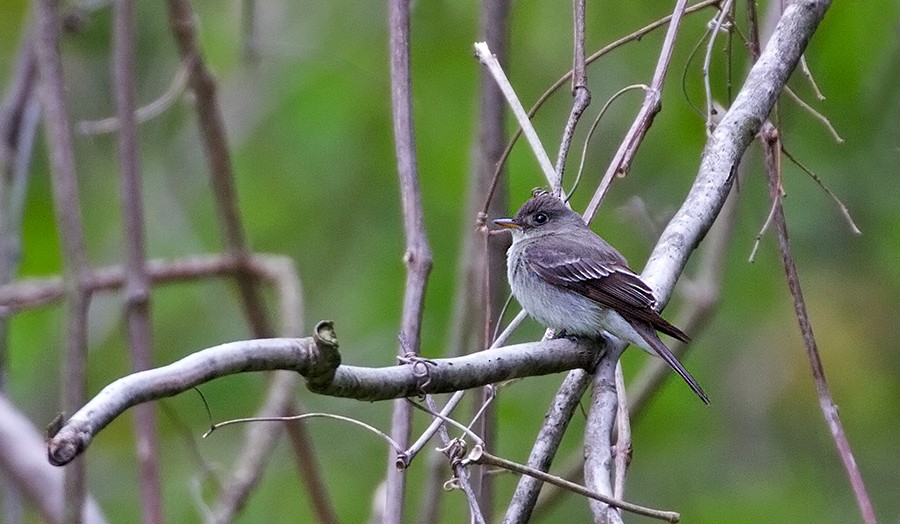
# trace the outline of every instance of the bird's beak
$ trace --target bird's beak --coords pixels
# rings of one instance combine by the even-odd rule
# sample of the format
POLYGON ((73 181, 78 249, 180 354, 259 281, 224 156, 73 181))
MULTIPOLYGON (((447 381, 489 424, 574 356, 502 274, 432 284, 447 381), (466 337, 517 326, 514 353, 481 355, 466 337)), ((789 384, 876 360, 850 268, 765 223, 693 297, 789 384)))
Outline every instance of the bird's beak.
POLYGON ((512 219, 508 218, 501 218, 493 220, 494 224, 505 228, 514 229, 521 229, 521 225, 516 222, 512 219))

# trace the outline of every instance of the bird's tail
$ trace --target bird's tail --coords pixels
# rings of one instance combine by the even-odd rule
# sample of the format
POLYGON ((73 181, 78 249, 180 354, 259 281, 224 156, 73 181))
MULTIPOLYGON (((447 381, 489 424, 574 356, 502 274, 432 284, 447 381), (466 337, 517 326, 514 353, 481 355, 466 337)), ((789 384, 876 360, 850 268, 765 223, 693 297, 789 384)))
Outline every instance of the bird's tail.
POLYGON ((709 405, 709 398, 698 383, 677 359, 663 342, 661 341, 653 327, 646 323, 637 321, 639 322, 631 322, 632 326, 654 351, 660 357, 679 375, 700 398, 705 404, 709 405))

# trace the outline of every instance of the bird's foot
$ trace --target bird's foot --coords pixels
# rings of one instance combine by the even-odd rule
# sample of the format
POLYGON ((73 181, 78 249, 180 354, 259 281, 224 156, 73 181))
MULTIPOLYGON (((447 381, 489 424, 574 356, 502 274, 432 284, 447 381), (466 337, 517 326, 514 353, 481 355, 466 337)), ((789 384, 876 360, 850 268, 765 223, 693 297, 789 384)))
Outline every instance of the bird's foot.
POLYGON ((564 329, 560 330, 556 330, 552 339, 567 339, 572 341, 576 341, 579 337, 575 335, 569 333, 564 329))

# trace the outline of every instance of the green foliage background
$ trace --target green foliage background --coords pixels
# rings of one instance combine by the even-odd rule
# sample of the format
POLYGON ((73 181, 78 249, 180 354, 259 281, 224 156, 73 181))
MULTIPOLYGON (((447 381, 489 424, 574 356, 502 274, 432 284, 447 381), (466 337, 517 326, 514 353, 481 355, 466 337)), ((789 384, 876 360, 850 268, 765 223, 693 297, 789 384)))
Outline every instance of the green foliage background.
MULTIPOLYGON (((307 328, 323 317, 335 320, 345 363, 386 366, 394 361, 404 278, 403 239, 390 120, 386 19, 384 2, 260 2, 260 57, 249 62, 243 55, 239 2, 197 2, 204 53, 218 80, 238 178, 240 202, 253 249, 290 255, 303 279, 307 328)), ((786 145, 845 201, 864 235, 854 237, 827 195, 793 165, 785 163, 786 208, 796 260, 830 384, 880 519, 892 523, 900 513, 897 421, 900 417, 900 348, 896 334, 900 319, 900 218, 897 181, 900 150, 900 43, 900 6, 891 0, 835 2, 808 49, 807 60, 828 100, 817 102, 800 73, 790 85, 828 117, 847 141, 838 146, 821 124, 788 99, 781 105, 786 145)), ((750 152, 718 310, 708 330, 697 337, 686 363, 714 400, 704 408, 678 380, 669 380, 636 427, 627 496, 638 503, 680 511, 687 522, 853 522, 859 513, 821 416, 772 234, 765 236, 755 264, 746 260, 770 206, 756 146, 750 152)), ((478 38, 478 7, 475 2, 415 1, 412 28, 416 136, 428 234, 435 254, 423 328, 423 352, 436 357, 446 352, 454 277, 462 235, 473 223, 463 205, 476 117, 479 67, 470 47, 478 38)), ((616 182, 594 226, 640 269, 658 233, 626 210, 639 197, 659 226, 675 211, 692 183, 705 137, 702 119, 691 110, 679 85, 683 69, 690 100, 701 103, 700 63, 686 60, 713 13, 709 10, 686 19, 663 98, 664 104, 628 178, 616 182)), ((217 251, 221 244, 189 96, 140 128, 149 252, 156 259, 217 251)), ((214 281, 158 288, 152 300, 156 363, 165 364, 204 347, 248 337, 232 285, 214 281)), ((526 107, 571 66, 571 15, 569 3, 522 1, 512 7, 509 75, 526 107)), ((53 307, 17 315, 10 325, 9 396, 41 427, 58 412, 62 317, 53 307)), ((386 470, 386 447, 370 435, 331 420, 309 423, 341 521, 362 523, 370 511, 372 492, 386 470)), ((120 264, 123 256, 114 137, 77 137, 78 172, 91 262, 96 266, 120 264)), ((113 115, 110 67, 111 9, 93 7, 82 30, 61 42, 73 122, 113 115)), ((182 422, 160 413, 166 514, 173 523, 200 520, 192 488, 201 478, 181 424, 197 439, 208 423, 197 395, 185 394, 165 402, 182 422)), ((125 415, 102 432, 88 451, 90 489, 112 522, 134 521, 139 513, 131 419, 125 415)), ((38 147, 28 196, 20 277, 59 274, 61 263, 51 204, 46 150, 38 147)), ((561 376, 525 380, 500 395, 497 454, 523 462, 561 376)), ((179 64, 162 2, 138 2, 138 100, 146 104, 165 90, 179 64)), ((288 449, 282 444, 239 522, 304 522, 312 515, 288 449)), ((129 371, 119 295, 99 295, 91 306, 90 393, 129 371)), ((659 31, 593 64, 589 70, 594 112, 621 86, 650 80, 662 35, 659 31)), ((588 2, 588 44, 591 51, 670 12, 669 2, 588 2)), ((613 107, 592 144, 582 188, 572 201, 581 210, 640 103, 634 93, 613 107)), ((202 388, 216 420, 251 415, 265 390, 261 375, 218 379, 202 388)), ((0 2, 0 85, 7 85, 30 6, 24 0, 0 2)), ((307 408, 353 416, 387 429, 389 405, 317 397, 303 390, 296 393, 307 408)), ((510 162, 511 201, 517 206, 542 179, 529 151, 519 144, 510 162)), ((205 459, 225 471, 232 465, 243 431, 228 428, 197 444, 205 459)), ((562 92, 534 120, 548 150, 554 152, 571 100, 562 92)), ((586 501, 573 497, 544 518, 546 522, 589 520, 586 501)), ((465 522, 463 495, 446 496, 442 522, 465 522)), ((579 414, 571 425, 561 457, 579 453, 583 421, 579 414)), ((424 461, 410 469, 410 515, 415 514, 424 461)), ((723 54, 712 63, 718 99, 726 98, 723 54)), ((515 477, 498 478, 498 502, 502 507, 515 485, 515 477)), ((630 376, 648 357, 630 350, 623 359, 630 376)), ((519 341, 536 337, 540 329, 531 323, 517 335, 519 341)), ((674 319, 685 298, 676 295, 665 315, 674 319)), ((747 68, 742 56, 734 64, 736 88, 747 68)))

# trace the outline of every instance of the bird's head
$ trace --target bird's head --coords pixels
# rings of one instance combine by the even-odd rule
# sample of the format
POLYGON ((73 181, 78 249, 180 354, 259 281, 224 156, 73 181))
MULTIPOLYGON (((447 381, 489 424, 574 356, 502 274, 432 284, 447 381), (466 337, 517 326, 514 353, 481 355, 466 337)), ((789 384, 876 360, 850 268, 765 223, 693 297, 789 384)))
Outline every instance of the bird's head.
POLYGON ((577 213, 570 209, 558 198, 550 194, 544 193, 537 195, 525 202, 512 218, 504 218, 493 220, 494 224, 511 229, 514 239, 535 237, 558 233, 569 230, 573 227, 580 229, 588 227, 577 213))

